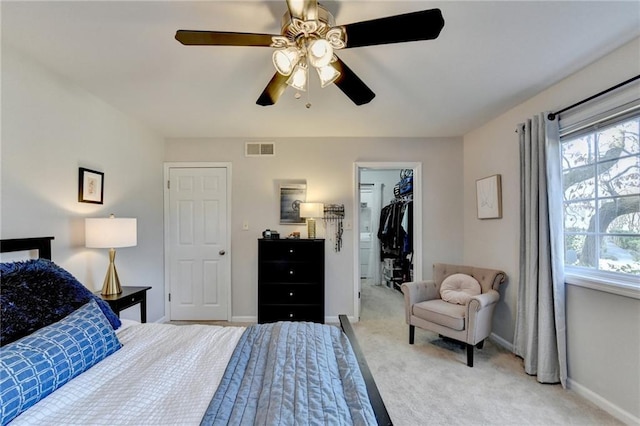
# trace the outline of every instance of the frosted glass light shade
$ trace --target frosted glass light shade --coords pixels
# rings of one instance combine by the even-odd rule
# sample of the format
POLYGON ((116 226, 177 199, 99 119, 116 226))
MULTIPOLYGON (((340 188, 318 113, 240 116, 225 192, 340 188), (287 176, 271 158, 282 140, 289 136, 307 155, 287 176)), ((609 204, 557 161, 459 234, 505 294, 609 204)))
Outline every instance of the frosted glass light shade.
POLYGON ((308 79, 308 75, 307 68, 305 64, 298 63, 295 67, 291 75, 286 83, 292 87, 298 90, 302 91, 306 91, 308 79))
POLYGON ((85 218, 85 246, 89 248, 108 248, 131 247, 137 245, 137 219, 133 218, 119 218, 112 217, 108 218, 85 218))
POLYGON ((317 39, 312 41, 309 45, 308 50, 308 56, 310 64, 316 68, 325 66, 329 64, 333 56, 333 48, 327 40, 323 39, 317 39))
POLYGON ((300 218, 322 218, 324 215, 324 207, 323 203, 300 203, 300 218))
POLYGON ((289 48, 274 51, 272 58, 274 66, 279 73, 286 76, 289 76, 298 62, 299 60, 299 53, 297 48, 291 47, 287 47, 289 48))
POLYGON ((316 68, 320 81, 322 89, 323 88, 332 83, 342 74, 340 72, 330 65, 325 65, 327 66, 316 68))

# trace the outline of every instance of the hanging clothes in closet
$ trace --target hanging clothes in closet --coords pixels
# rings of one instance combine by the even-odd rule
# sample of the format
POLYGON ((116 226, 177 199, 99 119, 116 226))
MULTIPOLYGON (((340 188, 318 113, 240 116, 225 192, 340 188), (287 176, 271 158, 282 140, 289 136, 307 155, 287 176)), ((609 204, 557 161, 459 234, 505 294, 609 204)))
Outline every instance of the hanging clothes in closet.
POLYGON ((380 222, 377 236, 381 244, 381 259, 403 257, 413 252, 413 243, 412 239, 413 229, 413 201, 409 198, 396 199, 382 209, 380 216, 380 222))
POLYGON ((388 286, 399 289, 400 283, 412 280, 413 234, 413 183, 411 171, 403 170, 400 175, 401 179, 394 188, 395 199, 383 208, 380 215, 380 221, 377 235, 380 242, 381 260, 384 280, 388 286))

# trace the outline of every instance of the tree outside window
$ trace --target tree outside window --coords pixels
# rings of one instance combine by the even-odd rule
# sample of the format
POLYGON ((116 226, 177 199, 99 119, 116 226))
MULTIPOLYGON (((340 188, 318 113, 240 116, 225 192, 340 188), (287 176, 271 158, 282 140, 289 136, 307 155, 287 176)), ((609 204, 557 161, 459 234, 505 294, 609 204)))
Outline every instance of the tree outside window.
POLYGON ((561 143, 563 170, 565 253, 565 265, 581 268, 640 276, 640 115, 576 137, 563 138, 561 143))

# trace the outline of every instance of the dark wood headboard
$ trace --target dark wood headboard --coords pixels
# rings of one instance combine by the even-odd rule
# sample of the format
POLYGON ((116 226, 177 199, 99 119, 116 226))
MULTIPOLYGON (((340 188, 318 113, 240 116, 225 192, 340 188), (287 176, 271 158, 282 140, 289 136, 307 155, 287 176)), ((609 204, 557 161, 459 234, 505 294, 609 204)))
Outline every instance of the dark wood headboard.
POLYGON ((0 240, 0 252, 10 252, 34 250, 38 250, 38 257, 51 260, 51 241, 56 237, 50 236, 48 237, 27 238, 13 239, 6 239, 0 240))

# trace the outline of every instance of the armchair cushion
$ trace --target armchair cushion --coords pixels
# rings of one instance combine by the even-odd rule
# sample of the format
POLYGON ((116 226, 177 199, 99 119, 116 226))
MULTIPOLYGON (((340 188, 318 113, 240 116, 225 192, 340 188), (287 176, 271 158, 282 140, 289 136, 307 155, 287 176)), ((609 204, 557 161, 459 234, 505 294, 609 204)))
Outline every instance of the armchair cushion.
POLYGON ((460 273, 456 273, 445 278, 442 283, 440 289, 440 293, 442 300, 452 303, 462 305, 468 304, 472 296, 475 296, 481 294, 481 288, 479 282, 474 278, 469 275, 460 273))
POLYGON ((413 304, 413 315, 424 320, 449 328, 460 331, 465 329, 466 306, 451 303, 438 299, 413 304))

